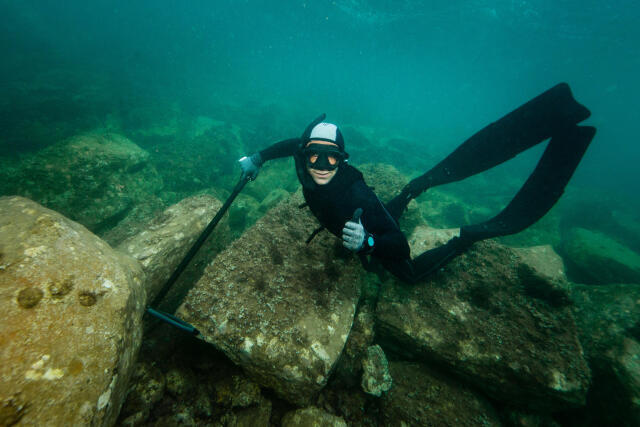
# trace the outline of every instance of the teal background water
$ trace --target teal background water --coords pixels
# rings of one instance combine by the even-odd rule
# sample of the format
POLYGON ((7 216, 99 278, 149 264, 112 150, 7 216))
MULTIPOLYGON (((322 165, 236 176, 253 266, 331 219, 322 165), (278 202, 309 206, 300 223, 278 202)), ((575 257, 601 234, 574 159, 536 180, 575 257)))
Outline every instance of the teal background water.
MULTIPOLYGON (((323 111, 335 122, 395 128, 416 136, 416 153, 425 147, 449 150, 477 130, 561 80, 570 84, 577 99, 593 110, 589 123, 598 127, 598 134, 573 183, 633 195, 640 189, 636 164, 639 159, 635 126, 640 88, 637 78, 640 73, 640 7, 636 2, 568 1, 384 1, 380 0, 320 1, 148 1, 126 2, 98 1, 1 1, 0 36, 2 94, 0 142, 5 152, 15 152, 46 144, 46 138, 30 138, 24 116, 53 115, 61 120, 127 111, 132 105, 171 104, 203 114, 233 104, 250 116, 252 105, 273 104, 290 114, 292 128, 282 130, 282 139, 323 111), (59 97, 51 105, 39 101, 32 91, 25 97, 24 86, 50 79, 63 88, 67 102, 59 97), (83 100, 81 109, 75 96, 100 81, 94 104, 83 100)), ((252 142, 258 147, 271 143, 276 135, 265 132, 265 140, 252 142)), ((538 154, 530 154, 531 167, 538 154)))
MULTIPOLYGON (((598 359, 607 344, 620 340, 640 340, 635 284, 640 283, 640 183, 637 121, 640 92, 640 3, 627 0, 512 0, 414 1, 404 0, 268 1, 264 0, 168 1, 68 1, 0 0, 0 196, 21 194, 82 224, 114 247, 162 218, 163 209, 198 193, 226 199, 241 173, 236 160, 279 140, 300 135, 307 123, 322 112, 343 128, 352 163, 362 170, 385 201, 409 179, 423 173, 475 132, 559 82, 569 83, 577 100, 593 111, 586 123, 599 130, 561 201, 540 221, 522 233, 497 239, 500 243, 520 247, 550 245, 562 259, 572 291, 585 295, 576 299, 576 317, 585 333, 580 339, 596 379, 583 409, 558 415, 565 425, 622 425, 637 408, 632 392, 619 396, 637 376, 637 363, 612 380, 614 368, 598 359)), ((545 144, 541 144, 504 165, 466 181, 432 189, 413 202, 399 224, 408 238, 417 226, 446 228, 478 223, 492 217, 508 203, 538 161, 545 144)), ((235 200, 213 246, 200 251, 203 260, 185 280, 185 293, 212 258, 299 186, 290 159, 269 162, 235 200)), ((175 355, 178 367, 191 363, 177 340, 175 355)), ((278 266, 287 248, 273 246, 271 259, 278 266)), ((169 411, 163 398, 149 422, 169 411)), ((483 302, 493 290, 488 287, 478 295, 483 302)), ((147 350, 148 361, 164 357, 147 350)), ((154 340, 144 337, 147 348, 154 348, 154 340)), ((373 281, 368 296, 378 295, 373 281)))

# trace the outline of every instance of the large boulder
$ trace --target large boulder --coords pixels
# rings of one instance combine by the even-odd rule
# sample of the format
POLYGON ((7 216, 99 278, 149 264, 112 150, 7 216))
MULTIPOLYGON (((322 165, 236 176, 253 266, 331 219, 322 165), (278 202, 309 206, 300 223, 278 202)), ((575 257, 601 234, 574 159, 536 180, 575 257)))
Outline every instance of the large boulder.
POLYGON ((393 386, 387 395, 382 398, 382 411, 383 425, 390 426, 410 425, 433 426, 464 425, 501 426, 500 420, 489 402, 479 394, 430 368, 422 364, 413 362, 390 362, 390 371, 393 378, 393 386))
MULTIPOLYGON (((194 243, 223 204, 216 199, 207 195, 188 197, 166 209, 154 218, 142 232, 122 242, 117 248, 121 251, 130 255, 140 261, 146 274, 146 285, 149 303, 153 300, 194 243)), ((189 267, 172 288, 167 297, 168 302, 179 300, 185 295, 190 285, 196 281, 208 261, 228 243, 228 226, 224 220, 216 228, 209 237, 205 246, 201 248, 189 267), (199 265, 202 267, 193 269, 199 265)))
MULTIPOLYGON (((408 356, 439 364, 483 390, 493 398, 532 409, 555 409, 584 404, 590 378, 589 370, 583 357, 567 295, 562 288, 524 263, 513 250, 490 241, 477 243, 465 254, 453 260, 446 268, 421 284, 410 287, 392 280, 383 285, 377 308, 377 337, 385 349, 408 356)), ((409 242, 436 241, 429 230, 419 228, 409 242)))
POLYGON ((305 244, 305 239, 318 225, 311 213, 298 207, 302 202, 302 196, 298 193, 270 211, 224 251, 207 267, 202 277, 189 293, 177 314, 199 329, 204 339, 220 349, 259 383, 273 389, 282 397, 301 406, 310 403, 314 396, 326 383, 342 351, 350 331, 359 297, 363 273, 357 258, 346 252, 335 237, 326 232, 319 234, 309 245, 305 244))
POLYGON ((19 422, 32 425, 113 425, 126 394, 127 385, 141 341, 141 322, 145 301, 143 285, 144 274, 137 261, 112 249, 84 227, 29 200, 19 197, 1 197, 0 202, 0 302, 4 316, 0 327, 0 423, 4 425, 19 422))
POLYGON ((98 233, 115 225, 137 204, 162 188, 162 180, 151 163, 149 154, 121 135, 95 132, 77 136, 45 148, 23 162, 16 193, 34 200, 65 215, 71 219, 79 222, 94 232, 98 233))
POLYGON ((575 314, 581 340, 593 374, 594 381, 589 393, 586 417, 590 420, 598 420, 593 425, 640 425, 640 285, 621 284, 604 286, 576 285, 572 288, 572 299, 575 305, 575 314))
POLYGON ((593 284, 640 283, 640 255, 623 245, 602 233, 581 228, 574 228, 567 235, 561 249, 567 268, 567 274, 571 280, 578 283, 593 284))

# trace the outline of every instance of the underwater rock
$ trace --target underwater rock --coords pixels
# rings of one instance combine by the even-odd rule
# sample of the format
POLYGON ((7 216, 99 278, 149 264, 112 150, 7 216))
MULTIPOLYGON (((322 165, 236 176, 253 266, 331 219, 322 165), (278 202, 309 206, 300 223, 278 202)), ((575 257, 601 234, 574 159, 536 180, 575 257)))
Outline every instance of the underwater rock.
POLYGON ((383 425, 447 426, 452 425, 469 426, 473 425, 492 426, 500 426, 501 422, 490 403, 483 397, 470 389, 455 382, 420 363, 402 362, 390 362, 390 369, 391 375, 394 379, 392 389, 382 398, 383 418, 383 425))
POLYGON ((318 225, 309 210, 299 208, 303 198, 299 192, 270 211, 218 256, 206 269, 202 277, 187 296, 177 315, 195 326, 206 340, 222 351, 245 370, 252 379, 262 385, 273 389, 282 397, 301 406, 310 403, 315 394, 325 385, 343 349, 351 328, 360 292, 362 273, 360 262, 340 245, 340 241, 327 232, 320 233, 308 246, 304 241, 318 225))
POLYGON ((289 412, 283 417, 281 427, 346 427, 347 425, 343 418, 332 415, 323 410, 316 407, 309 407, 289 412))
MULTIPOLYGON (((165 210, 153 219, 144 231, 124 241, 117 248, 140 261, 146 274, 145 286, 147 291, 147 300, 151 302, 186 254, 201 233, 222 205, 217 199, 206 195, 200 195, 187 198, 165 210)), ((206 247, 201 248, 196 258, 192 261, 194 264, 208 262, 213 254, 218 252, 228 240, 224 237, 229 233, 224 231, 228 227, 222 222, 214 231, 207 241, 206 247)), ((178 299, 174 295, 180 292, 181 285, 185 281, 183 277, 173 288, 166 299, 171 300, 178 299)), ((198 278, 192 277, 186 280, 188 286, 198 278)))
POLYGON ((588 396, 589 405, 585 409, 588 419, 599 420, 599 425, 640 425, 640 285, 619 284, 603 286, 575 285, 572 290, 572 299, 581 342, 593 373, 594 380, 588 396))
POLYGON ((574 304, 574 312, 580 335, 580 340, 588 358, 599 357, 616 345, 625 337, 633 338, 640 341, 640 285, 628 284, 601 286, 573 285, 571 292, 571 298, 574 304))
POLYGON ((562 425, 553 419, 551 415, 547 414, 539 414, 523 412, 519 410, 514 410, 510 408, 505 408, 501 410, 501 417, 504 422, 504 425, 510 426, 529 427, 562 427, 562 425))
POLYGON ((378 397, 391 388, 392 384, 392 378, 389 373, 389 364, 382 348, 378 345, 368 347, 366 357, 362 360, 363 372, 361 385, 364 392, 378 397))
POLYGON ((291 193, 281 188, 276 188, 267 194, 267 195, 260 203, 259 207, 259 211, 263 214, 284 200, 290 197, 291 193))
POLYGON ((247 427, 269 427, 272 409, 272 405, 269 400, 262 398, 258 404, 253 406, 237 409, 226 413, 221 417, 220 424, 224 426, 247 427))
POLYGON ((485 218, 490 215, 490 211, 485 207, 470 204, 469 200, 461 198, 445 189, 436 188, 429 190, 428 197, 424 197, 416 201, 418 203, 426 221, 430 226, 438 228, 443 228, 479 222, 480 218, 485 218))
POLYGON ((540 245, 542 246, 537 246, 521 248, 514 248, 514 251, 522 258, 523 262, 530 266, 537 272, 542 275, 549 277, 549 279, 566 281, 566 277, 562 258, 556 253, 551 245, 540 245))
POLYGON ((162 180, 150 162, 149 154, 125 137, 111 133, 99 133, 95 132, 77 136, 45 148, 23 162, 21 166, 21 177, 17 189, 18 194, 34 200, 49 208, 57 211, 97 233, 114 226, 137 204, 162 188, 162 180))
POLYGON ((229 208, 228 221, 233 232, 239 236, 244 231, 255 223, 264 213, 260 211, 260 206, 258 201, 252 196, 244 194, 239 194, 234 202, 229 208))
POLYGON ((351 331, 335 370, 334 379, 347 386, 352 387, 359 386, 362 378, 362 358, 366 356, 366 351, 368 347, 372 345, 374 338, 374 325, 375 321, 373 304, 361 304, 355 317, 351 331))
POLYGON ((149 224, 159 212, 162 212, 168 205, 159 197, 155 195, 149 195, 143 200, 138 202, 127 212, 126 216, 119 220, 115 226, 108 228, 104 228, 96 234, 111 246, 115 248, 125 240, 130 238, 138 234, 147 228, 149 224))
POLYGON ((589 284, 640 283, 640 254, 635 252, 602 233, 581 228, 573 228, 566 238, 561 248, 566 265, 569 278, 575 282, 589 284))
POLYGON ((194 388, 197 383, 197 381, 193 373, 188 368, 173 368, 165 374, 166 389, 169 394, 177 399, 179 399, 185 395, 189 394, 194 388))
POLYGON ((141 322, 145 301, 145 294, 142 284, 145 275, 137 261, 111 248, 84 227, 27 199, 19 197, 0 197, 0 300, 2 304, 3 320, 0 325, 0 407, 10 407, 22 423, 33 425, 112 425, 115 421, 124 398, 141 341, 141 322))
POLYGON ((259 403, 262 399, 260 388, 257 384, 242 376, 235 375, 229 378, 226 378, 215 384, 215 393, 216 403, 225 407, 234 408, 242 408, 251 406, 259 403))
POLYGON ((440 229, 432 228, 428 226, 422 226, 415 229, 413 233, 409 236, 408 240, 411 250, 412 256, 419 255, 425 251, 447 243, 452 238, 459 235, 460 228, 440 229))
MULTIPOLYGON (((568 296, 546 277, 538 275, 518 257, 514 251, 491 241, 477 243, 465 254, 452 260, 446 267, 421 284, 410 286, 391 280, 383 285, 377 308, 377 339, 385 350, 439 364, 481 389, 492 398, 514 405, 535 409, 554 409, 583 405, 590 379, 590 373, 582 354, 568 296)), ((413 245, 414 256, 420 253, 413 245)), ((410 243, 421 239, 412 237, 410 243)), ((415 233, 426 233, 419 228, 415 233)))
POLYGON ((127 394, 125 403, 119 415, 122 419, 121 424, 126 425, 138 425, 149 418, 150 412, 154 404, 156 403, 163 397, 165 389, 165 378, 160 370, 150 364, 142 362, 136 363, 133 375, 131 379, 132 385, 127 394))

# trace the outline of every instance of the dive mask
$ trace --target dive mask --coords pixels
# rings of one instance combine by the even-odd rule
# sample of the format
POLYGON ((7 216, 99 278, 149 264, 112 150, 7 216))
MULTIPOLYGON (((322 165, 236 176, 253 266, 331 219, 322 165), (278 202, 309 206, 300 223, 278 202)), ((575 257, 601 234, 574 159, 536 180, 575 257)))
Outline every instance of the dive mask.
POLYGON ((334 146, 321 144, 310 144, 302 150, 303 155, 307 166, 312 169, 323 170, 328 170, 330 171, 336 169, 347 157, 346 153, 339 150, 339 148, 334 146))

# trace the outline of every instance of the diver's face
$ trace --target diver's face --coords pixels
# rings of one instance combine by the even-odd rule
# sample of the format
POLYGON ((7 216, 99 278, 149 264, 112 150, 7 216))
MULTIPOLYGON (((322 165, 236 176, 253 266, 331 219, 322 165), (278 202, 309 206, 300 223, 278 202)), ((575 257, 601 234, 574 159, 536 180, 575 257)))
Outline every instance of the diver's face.
POLYGON ((321 185, 325 185, 329 183, 333 178, 336 174, 338 169, 337 168, 331 171, 321 170, 314 169, 307 167, 307 170, 316 184, 321 185))
MULTIPOLYGON (((329 183, 337 173, 338 168, 331 170, 326 170, 316 169, 312 168, 307 165, 306 169, 309 174, 317 185, 325 185, 329 183)), ((338 147, 337 145, 330 142, 318 140, 312 140, 306 145, 315 144, 327 145, 331 146, 338 147)))

